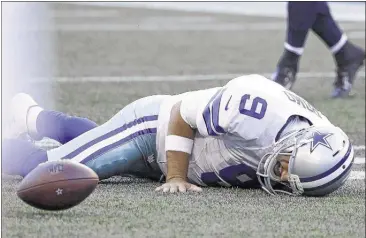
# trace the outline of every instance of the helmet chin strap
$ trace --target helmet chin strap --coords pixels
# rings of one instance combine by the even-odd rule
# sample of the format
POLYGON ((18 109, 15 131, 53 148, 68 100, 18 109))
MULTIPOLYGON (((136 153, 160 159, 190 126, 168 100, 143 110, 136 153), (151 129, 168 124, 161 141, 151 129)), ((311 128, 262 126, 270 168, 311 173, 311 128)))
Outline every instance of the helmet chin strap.
POLYGON ((303 187, 300 181, 299 176, 293 174, 289 174, 288 181, 290 185, 294 195, 301 195, 304 191, 303 187))
POLYGON ((298 196, 296 194, 282 190, 273 190, 277 193, 282 193, 287 195, 296 196, 298 196))

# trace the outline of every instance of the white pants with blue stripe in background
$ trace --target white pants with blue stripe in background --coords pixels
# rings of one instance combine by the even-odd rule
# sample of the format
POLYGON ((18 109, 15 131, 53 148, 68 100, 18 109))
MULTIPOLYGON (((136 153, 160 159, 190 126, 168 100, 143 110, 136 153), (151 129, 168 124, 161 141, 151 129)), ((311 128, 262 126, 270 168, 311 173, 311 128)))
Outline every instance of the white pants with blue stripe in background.
POLYGON ((158 180, 160 179, 162 174, 156 161, 157 156, 156 145, 156 135, 159 111, 162 101, 169 96, 161 95, 157 95, 140 99, 126 106, 107 122, 83 134, 63 145, 47 152, 49 161, 64 159, 70 159, 74 161, 82 163, 93 169, 98 175, 100 179, 105 179, 117 175, 130 175, 158 180))

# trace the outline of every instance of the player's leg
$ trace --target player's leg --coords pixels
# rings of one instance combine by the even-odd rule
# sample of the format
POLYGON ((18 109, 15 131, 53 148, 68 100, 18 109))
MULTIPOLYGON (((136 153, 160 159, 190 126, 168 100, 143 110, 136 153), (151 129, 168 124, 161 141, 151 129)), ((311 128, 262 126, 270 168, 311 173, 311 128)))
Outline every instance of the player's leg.
POLYGON ((12 109, 13 113, 15 134, 27 133, 34 139, 39 139, 46 137, 53 139, 63 144, 98 126, 96 123, 86 118, 70 116, 58 111, 45 110, 36 103, 31 96, 23 93, 20 93, 12 98, 12 109))
POLYGON ((317 2, 288 2, 287 9, 288 14, 287 21, 287 31, 286 40, 284 44, 284 51, 277 65, 277 71, 273 77, 273 80, 284 86, 289 89, 291 89, 295 80, 296 74, 298 70, 298 66, 300 58, 304 50, 305 40, 306 42, 307 35, 313 24, 316 19, 317 13, 315 7, 317 2))
POLYGON ((95 128, 83 134, 69 142, 59 147, 47 152, 48 160, 69 159, 82 163, 93 169, 98 175, 102 179, 108 178, 115 175, 128 174, 159 179, 162 174, 156 161, 157 156, 156 147, 156 135, 158 114, 161 102, 168 96, 153 96, 138 100, 128 105, 119 112, 111 119, 102 125, 95 128))
POLYGON ((4 150, 3 154, 4 172, 9 174, 25 176, 41 162, 63 159, 68 159, 85 164, 94 170, 102 180, 115 175, 128 174, 156 179, 160 178, 161 172, 156 162, 156 131, 158 115, 161 102, 167 96, 154 96, 138 100, 128 105, 107 122, 102 125, 92 129, 75 138, 67 143, 57 148, 47 151, 38 148, 28 141, 17 139, 3 140, 3 146, 4 150))
POLYGON ((97 124, 89 119, 80 117, 66 115, 66 114, 56 111, 44 110, 39 113, 36 119, 36 134, 42 137, 47 137, 55 140, 63 144, 64 144, 86 132, 98 126, 97 124))
POLYGON ((350 42, 334 20, 330 12, 327 2, 317 2, 318 15, 312 27, 313 31, 321 38, 328 47, 334 56, 337 67, 337 78, 335 82, 335 88, 332 94, 333 97, 349 96, 354 79, 358 70, 362 65, 365 57, 365 51, 350 42))

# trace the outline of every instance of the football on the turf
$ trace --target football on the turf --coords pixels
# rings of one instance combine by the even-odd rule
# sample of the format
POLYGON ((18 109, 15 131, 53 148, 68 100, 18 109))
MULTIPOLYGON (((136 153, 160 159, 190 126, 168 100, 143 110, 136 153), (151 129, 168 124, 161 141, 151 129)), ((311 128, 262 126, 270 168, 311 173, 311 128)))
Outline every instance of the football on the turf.
POLYGON ((85 165, 67 160, 62 160, 58 161, 53 161, 40 164, 25 177, 20 184, 17 190, 18 197, 26 203, 39 209, 52 210, 60 210, 70 208, 80 203, 91 194, 98 184, 99 179, 97 174, 91 169, 85 165))

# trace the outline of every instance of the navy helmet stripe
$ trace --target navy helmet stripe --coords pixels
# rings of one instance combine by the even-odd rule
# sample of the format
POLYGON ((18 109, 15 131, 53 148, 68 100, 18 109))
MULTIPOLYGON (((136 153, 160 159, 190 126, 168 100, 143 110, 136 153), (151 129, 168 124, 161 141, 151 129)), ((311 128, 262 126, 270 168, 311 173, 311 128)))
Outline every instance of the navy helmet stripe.
POLYGON ((125 124, 120 127, 101 136, 83 145, 67 155, 63 158, 71 159, 79 154, 97 143, 109 138, 126 130, 138 124, 149 121, 153 121, 158 119, 158 115, 150 115, 152 116, 147 116, 139 118, 126 124, 125 124))
POLYGON ((342 178, 347 174, 349 173, 352 167, 352 162, 345 171, 343 171, 341 175, 340 175, 336 178, 325 184, 321 185, 317 187, 310 188, 306 188, 305 187, 304 192, 308 192, 321 189, 332 185, 332 184, 337 182, 338 180, 342 178))
POLYGON ((310 182, 321 179, 329 175, 338 169, 339 169, 340 166, 344 164, 344 163, 348 158, 351 152, 352 145, 349 141, 349 146, 346 154, 335 166, 321 174, 312 177, 300 178, 301 183, 302 182, 310 182))

